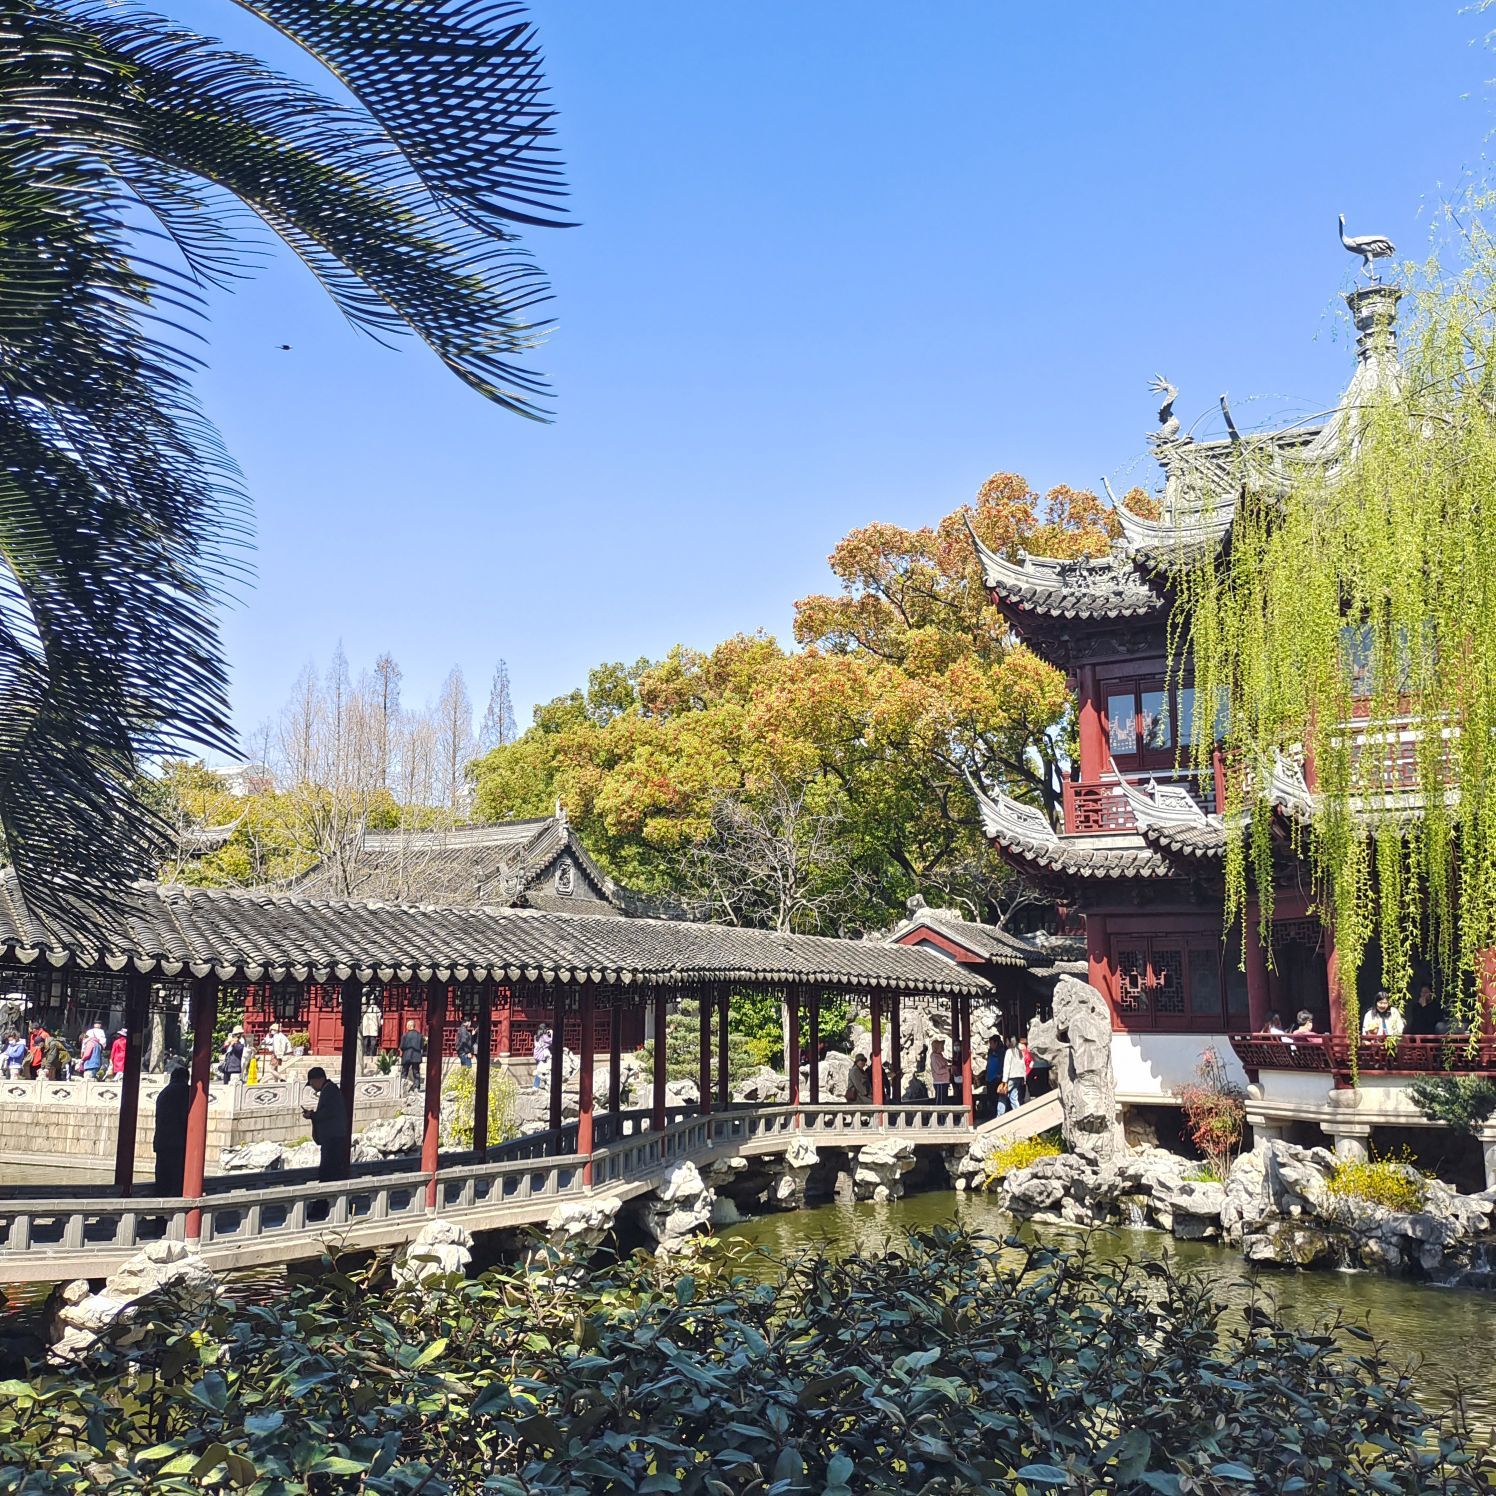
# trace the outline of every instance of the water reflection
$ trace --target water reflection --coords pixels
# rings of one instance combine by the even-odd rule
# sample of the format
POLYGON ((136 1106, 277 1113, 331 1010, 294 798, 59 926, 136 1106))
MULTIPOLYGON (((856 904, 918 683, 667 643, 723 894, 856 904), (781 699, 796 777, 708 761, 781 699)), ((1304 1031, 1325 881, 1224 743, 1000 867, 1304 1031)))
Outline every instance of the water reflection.
MULTIPOLYGON (((1368 1272, 1288 1272, 1252 1269, 1237 1252, 1201 1243, 1179 1242, 1155 1230, 1120 1230, 1090 1233, 1090 1249, 1102 1260, 1150 1260, 1166 1256, 1209 1281, 1220 1301, 1238 1308, 1253 1299, 1272 1301, 1287 1323, 1310 1328, 1340 1315, 1349 1323, 1366 1328, 1385 1345, 1389 1360, 1412 1365, 1420 1396, 1432 1410, 1451 1406, 1458 1390, 1472 1418, 1484 1431, 1496 1431, 1496 1389, 1490 1379, 1490 1357, 1496 1342, 1496 1295, 1391 1279, 1368 1272)), ((935 1193, 912 1196, 886 1205, 836 1204, 759 1218, 721 1229, 723 1234, 751 1242, 778 1258, 791 1260, 819 1247, 874 1252, 905 1232, 954 1222, 999 1240, 1014 1233, 1014 1221, 988 1197, 935 1193)), ((1071 1234, 1042 1227, 1037 1234, 1051 1240, 1073 1239, 1071 1234)))

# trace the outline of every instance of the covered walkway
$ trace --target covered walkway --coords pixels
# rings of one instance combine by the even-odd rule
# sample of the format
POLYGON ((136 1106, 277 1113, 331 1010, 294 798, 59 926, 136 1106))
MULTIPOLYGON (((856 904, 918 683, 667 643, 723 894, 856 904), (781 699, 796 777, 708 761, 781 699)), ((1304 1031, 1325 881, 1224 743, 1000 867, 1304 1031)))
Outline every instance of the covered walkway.
MULTIPOLYGON (((135 1196, 135 1133, 144 1045, 152 1006, 191 1015, 190 1103, 179 1232, 190 1243, 212 1239, 214 1199, 207 1180, 207 1121, 216 1027, 237 987, 264 982, 311 986, 311 1001, 339 1004, 344 1015, 341 1090, 351 1112, 358 1068, 357 1015, 393 987, 418 989, 424 1002, 429 1056, 440 1057, 454 1015, 471 1017, 476 1027, 475 1134, 470 1157, 453 1170, 507 1168, 526 1160, 491 1158, 487 1133, 493 1011, 507 1001, 549 1008, 558 1035, 568 1014, 578 1016, 581 1041, 576 1124, 563 1128, 563 1065, 552 1065, 548 1131, 541 1137, 551 1159, 569 1158, 580 1189, 592 1188, 599 1166, 614 1170, 627 1130, 620 1105, 621 1015, 630 1007, 646 1012, 653 1041, 652 1101, 645 1129, 658 1149, 667 1131, 666 1018, 672 1001, 692 997, 699 1005, 700 1125, 715 1113, 731 1123, 741 1114, 729 1108, 728 1003, 734 993, 768 993, 785 1000, 791 1014, 788 1113, 798 1127, 820 1102, 817 1065, 809 1065, 809 1095, 800 1096, 801 1028, 810 1056, 817 1053, 820 1006, 828 999, 851 998, 869 1006, 872 1023, 872 1116, 898 1095, 898 1078, 885 1075, 880 1053, 885 1022, 898 1055, 900 1010, 907 1002, 950 1002, 952 1032, 969 1035, 971 999, 994 996, 989 981, 934 952, 877 941, 852 941, 675 921, 580 916, 530 910, 426 908, 140 885, 117 911, 82 908, 46 918, 26 905, 12 872, 0 873, 0 982, 41 1009, 89 1000, 120 1012, 128 1037, 115 1164, 115 1197, 135 1196), (596 1096, 598 1014, 612 1014, 605 1098, 596 1096)), ((442 1066, 426 1065, 419 1196, 426 1211, 444 1202, 448 1167, 440 1152, 442 1066)), ((58 1213, 57 1199, 7 1202, 9 1253, 30 1250, 36 1237, 21 1221, 58 1213)), ((958 1109, 973 1127, 969 1042, 958 1109)), ((346 1198, 351 1186, 340 1183, 330 1193, 346 1198)))

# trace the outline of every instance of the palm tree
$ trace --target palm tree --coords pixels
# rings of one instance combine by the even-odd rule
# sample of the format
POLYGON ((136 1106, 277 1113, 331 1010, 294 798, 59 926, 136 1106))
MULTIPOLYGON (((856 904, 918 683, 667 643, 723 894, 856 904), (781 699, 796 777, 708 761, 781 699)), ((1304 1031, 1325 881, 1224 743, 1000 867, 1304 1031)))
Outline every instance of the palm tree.
POLYGON ((414 333, 463 381, 508 410, 537 418, 544 382, 517 362, 544 329, 532 316, 549 288, 517 239, 518 225, 558 226, 562 182, 533 30, 511 0, 235 0, 301 47, 343 86, 336 99, 125 0, 0 0, 0 852, 13 862, 27 895, 44 911, 113 898, 147 866, 165 828, 131 789, 139 768, 157 756, 232 746, 215 605, 244 567, 248 509, 235 469, 190 391, 203 292, 251 270, 270 233, 295 252, 354 325, 379 338, 414 333))

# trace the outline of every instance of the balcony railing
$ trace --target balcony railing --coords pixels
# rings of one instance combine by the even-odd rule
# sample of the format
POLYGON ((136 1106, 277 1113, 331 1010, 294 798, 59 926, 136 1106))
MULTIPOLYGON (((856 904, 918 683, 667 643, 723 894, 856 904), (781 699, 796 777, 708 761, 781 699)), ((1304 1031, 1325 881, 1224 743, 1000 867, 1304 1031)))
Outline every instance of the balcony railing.
MULTIPOLYGON (((1063 782, 1064 829, 1069 834, 1101 834, 1135 832, 1139 827, 1116 777, 1100 782, 1078 782, 1067 779, 1063 782)), ((1185 787, 1204 812, 1211 813, 1217 809, 1214 784, 1202 787, 1193 775, 1176 776, 1162 771, 1129 772, 1126 777, 1129 784, 1146 785, 1150 780, 1185 787)))
POLYGON ((1339 1083, 1349 1079, 1353 1069, 1361 1074, 1402 1075, 1496 1075, 1496 1037, 1480 1037, 1472 1043, 1468 1035, 1405 1035, 1393 1040, 1374 1037, 1355 1038, 1345 1035, 1298 1035, 1232 1034, 1230 1040, 1238 1059, 1249 1073, 1263 1069, 1330 1072, 1339 1083))

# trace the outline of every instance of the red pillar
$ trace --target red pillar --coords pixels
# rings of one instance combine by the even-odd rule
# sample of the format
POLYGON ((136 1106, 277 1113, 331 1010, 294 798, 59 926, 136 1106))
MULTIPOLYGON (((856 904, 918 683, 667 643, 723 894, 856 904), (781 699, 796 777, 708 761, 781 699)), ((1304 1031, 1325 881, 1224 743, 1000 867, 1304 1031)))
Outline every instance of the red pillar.
POLYGON ((699 1079, 700 1113, 707 1116, 712 1110, 712 1055, 711 1032, 712 1005, 707 995, 703 992, 698 996, 699 1014, 699 1079))
MULTIPOLYGON (((580 1043, 579 1108, 577 1138, 577 1152, 580 1159, 589 1160, 593 1149, 594 1077, 595 1053, 595 998, 592 985, 588 983, 583 985, 580 1003, 581 1037, 580 1043)), ((589 1187, 592 1181, 592 1167, 589 1161, 583 1164, 583 1183, 589 1187)))
POLYGON ((437 1173, 439 1164, 441 1091, 448 995, 447 984, 434 978, 425 983, 427 1043, 422 1154, 422 1171, 428 1175, 426 1195, 428 1208, 435 1208, 437 1198, 437 1173))
POLYGON ((716 996, 718 1019, 717 1045, 718 1049, 718 1108, 722 1111, 728 1110, 730 1101, 729 1026, 729 997, 725 991, 716 996))
POLYGON ((474 1084, 474 1151, 479 1162, 485 1161, 487 1154, 493 1044, 493 1010, 496 993, 494 981, 487 978, 478 982, 478 997, 476 1070, 474 1084))
POLYGON ((609 1078, 609 1109, 616 1114, 622 1110, 621 1058, 623 1017, 620 994, 615 992, 610 1017, 609 1078))
POLYGON ((880 993, 874 992, 871 998, 871 1037, 870 1042, 871 1088, 872 1102, 875 1107, 882 1107, 884 1103, 884 1081, 882 1055, 882 998, 880 993))
POLYGON ((900 1000, 896 994, 890 1001, 890 1045, 893 1088, 893 1101, 898 1102, 902 1097, 904 1083, 901 1071, 900 1000))
POLYGON ((1078 748, 1082 782, 1094 782, 1099 780, 1108 763, 1108 757, 1095 669, 1088 666, 1078 672, 1076 686, 1080 699, 1078 715, 1078 748))
MULTIPOLYGON (((511 1026, 512 992, 505 988, 499 1018, 498 1052, 508 1058, 511 1054, 511 1026)), ((495 986, 495 997, 498 993, 497 985, 495 986)))
MULTIPOLYGON (((1330 1029, 1332 1034, 1347 1035, 1347 1017, 1344 992, 1340 981, 1338 955, 1333 928, 1328 922, 1324 928, 1329 1001, 1330 1029)), ((1358 1036, 1350 1035, 1354 1043, 1358 1036)))
MULTIPOLYGON (((552 1009, 552 1038, 548 1117, 548 1126, 551 1131, 558 1134, 562 1125, 564 1073, 564 1020, 565 1016, 562 992, 558 986, 552 1009)), ((558 1154, 562 1151, 558 1135, 555 1146, 558 1154)))
POLYGON ((341 1058, 339 1084, 347 1113, 350 1136, 353 1130, 355 1103, 355 1090, 359 1063, 360 1027, 362 1015, 362 983, 352 976, 341 982, 341 1058))
POLYGON ((970 996, 965 996, 960 999, 962 1019, 962 1066, 961 1081, 963 1088, 963 1099, 968 1108, 972 1127, 976 1127, 976 1108, 973 1084, 973 1073, 971 1047, 971 1031, 970 996))
POLYGON ((130 1197, 134 1179, 134 1160, 140 1100, 140 1083, 147 1024, 150 986, 147 977, 132 969, 127 973, 124 1017, 127 1039, 125 1072, 122 1083, 115 1166, 115 1184, 121 1196, 130 1197))
POLYGON ((818 1105, 820 1101, 820 1086, 819 1063, 820 1048, 819 1027, 819 990, 812 989, 808 998, 809 1100, 812 1105, 818 1105))
MULTIPOLYGON (((182 1195, 189 1199, 201 1198, 204 1189, 209 1107, 209 1091, 214 1052, 214 1029, 216 1024, 219 990, 217 976, 212 975, 194 980, 192 1000, 192 1046, 190 1076, 191 1099, 189 1105, 182 1195)), ((201 1236, 201 1208, 189 1209, 186 1224, 186 1235, 189 1241, 199 1241, 201 1236)))
MULTIPOLYGON (((1244 916, 1247 922, 1245 945, 1245 972, 1251 1033, 1265 1032, 1272 1002, 1266 951, 1260 939, 1258 914, 1255 907, 1249 906, 1244 916)), ((1227 960, 1234 954, 1228 951, 1227 960)))
POLYGON ((792 991, 787 998, 788 1026, 788 1052, 787 1057, 789 1092, 789 1105, 798 1109, 800 1102, 799 1065, 800 1061, 800 1000, 798 991, 792 991))
POLYGON ((655 1131, 662 1131, 665 1127, 667 1060, 666 1005, 662 990, 657 988, 653 994, 653 1071, 652 1126, 655 1131))

